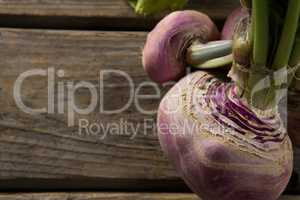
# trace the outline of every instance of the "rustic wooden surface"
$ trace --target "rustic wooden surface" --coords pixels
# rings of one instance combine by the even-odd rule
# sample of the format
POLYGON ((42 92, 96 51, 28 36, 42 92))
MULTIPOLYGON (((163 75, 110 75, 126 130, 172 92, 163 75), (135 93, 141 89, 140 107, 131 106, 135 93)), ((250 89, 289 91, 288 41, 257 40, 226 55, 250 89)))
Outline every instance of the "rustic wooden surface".
MULTIPOLYGON (((87 81, 99 88, 99 71, 107 69, 114 70, 122 70, 131 76, 136 87, 147 79, 141 64, 141 50, 147 33, 141 32, 108 32, 74 31, 26 30, 18 29, 0 29, 0 109, 0 189, 22 189, 27 190, 38 189, 105 189, 150 190, 177 191, 187 190, 161 152, 154 128, 140 129, 132 140, 132 135, 109 135, 102 140, 102 134, 94 135, 78 134, 78 126, 68 127, 66 114, 49 114, 29 115, 22 112, 15 104, 12 93, 15 80, 21 73, 31 69, 41 69, 54 68, 58 70, 64 70, 64 77, 57 80, 67 85, 66 81, 87 81)), ((121 118, 135 125, 144 123, 144 119, 155 120, 155 114, 147 115, 141 114, 133 104, 130 108, 120 114, 101 114, 97 110, 87 116, 75 114, 75 119, 85 118, 93 122, 100 122, 106 124, 117 122, 121 118)), ((47 79, 43 76, 24 81, 22 98, 26 104, 36 108, 45 107, 48 100, 47 91, 47 79)), ((129 86, 123 78, 111 73, 104 81, 111 84, 110 88, 104 88, 104 102, 105 108, 117 108, 128 100, 129 86)), ((81 89, 75 94, 76 104, 85 107, 89 104, 89 92, 85 89, 81 89)), ((141 107, 145 109, 157 109, 159 99, 141 101, 141 107)), ((299 179, 295 176, 289 190, 292 192, 299 191, 299 179)), ((300 151, 296 149, 295 167, 297 172, 300 172, 300 151)), ((142 88, 142 93, 153 94, 153 88, 142 88)), ((70 99, 65 96, 59 101, 67 104, 70 99)), ((167 89, 162 89, 162 94, 167 89)))
MULTIPOLYGON (((156 193, 41 193, 39 194, 6 194, 0 195, 0 200, 71 200, 69 199, 76 200, 132 200, 201 200, 195 195, 190 194, 186 194, 156 193)), ((295 196, 283 196, 278 200, 297 200, 300 198, 295 196)))
MULTIPOLYGON (((146 18, 138 16, 133 12, 132 8, 128 5, 127 0, 66 0, 44 0, 40 1, 32 0, 0 0, 0 26, 11 27, 36 27, 40 28, 44 27, 49 28, 63 28, 98 29, 111 28, 122 29, 126 28, 143 30, 154 26, 160 16, 146 18)), ((235 8, 239 5, 239 0, 211 0, 207 3, 203 4, 198 0, 191 0, 189 4, 185 9, 195 9, 206 13, 216 20, 222 20, 235 8), (217 3, 223 6, 216 6, 217 3)))
MULTIPOLYGON (((46 69, 50 67, 65 70, 65 77, 59 81, 76 81, 85 80, 98 85, 99 71, 106 69, 119 69, 131 75, 136 85, 142 82, 147 78, 140 64, 140 54, 142 45, 145 39, 146 33, 92 32, 54 31, 8 30, 2 29, 0 40, 2 47, 0 53, 6 59, 1 59, 0 64, 1 73, 0 78, 1 91, 0 96, 1 118, 0 122, 1 126, 0 141, 1 168, 0 173, 1 177, 16 178, 43 178, 52 179, 71 178, 84 179, 89 177, 93 178, 114 179, 146 179, 150 180, 167 179, 175 179, 176 175, 166 160, 162 156, 156 136, 151 128, 145 136, 142 129, 134 140, 129 136, 124 135, 114 136, 110 135, 103 140, 99 139, 103 136, 78 135, 78 127, 67 127, 67 114, 59 115, 42 114, 35 116, 24 114, 15 105, 12 94, 14 81, 23 72, 30 69, 46 69)), ((24 86, 23 100, 34 107, 44 106, 48 100, 47 91, 47 80, 39 78, 26 82, 24 86)), ((105 105, 109 108, 117 108, 125 102, 129 92, 129 86, 125 83, 123 78, 113 75, 107 78, 114 86, 110 89, 105 89, 105 105)), ((118 122, 121 117, 134 124, 143 123, 144 118, 154 119, 154 116, 143 116, 132 107, 120 114, 112 115, 99 114, 98 110, 91 114, 83 117, 92 121, 100 121, 106 124, 118 122)), ((87 90, 81 90, 77 96, 77 102, 83 107, 89 103, 89 94, 87 90)), ((158 105, 158 101, 145 101, 143 107, 155 109, 158 105)), ((67 103, 68 99, 64 97, 63 102, 67 103)), ((74 184, 84 184, 80 181, 74 184)), ((105 185, 107 180, 100 183, 105 185)))

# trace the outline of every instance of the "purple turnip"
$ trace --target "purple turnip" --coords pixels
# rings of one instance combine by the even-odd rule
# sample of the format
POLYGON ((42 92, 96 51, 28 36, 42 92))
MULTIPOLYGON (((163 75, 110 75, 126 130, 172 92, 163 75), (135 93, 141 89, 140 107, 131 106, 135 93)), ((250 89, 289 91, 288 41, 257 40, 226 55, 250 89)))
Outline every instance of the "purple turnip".
POLYGON ((234 32, 237 24, 243 19, 247 16, 249 15, 248 12, 248 10, 242 7, 240 7, 233 11, 227 18, 225 23, 221 34, 221 38, 224 40, 229 40, 233 39, 234 32))
POLYGON ((240 7, 233 11, 228 17, 223 28, 221 38, 224 40, 229 40, 233 39, 234 40, 233 47, 233 57, 236 63, 246 66, 250 64, 250 59, 249 59, 251 52, 251 43, 250 39, 249 30, 246 30, 250 27, 246 25, 248 25, 250 16, 249 15, 249 10, 243 7, 240 7), (234 34, 235 32, 239 32, 241 34, 234 34))
POLYGON ((219 39, 220 35, 216 26, 207 15, 194 11, 176 11, 164 18, 154 29, 148 36, 143 53, 143 65, 145 70, 151 79, 157 82, 162 83, 178 79, 185 75, 186 68, 186 63, 185 58, 188 47, 194 43, 206 43, 206 42, 219 39))
MULTIPOLYGON (((300 13, 300 0, 290 0, 287 4, 284 19, 279 16, 278 21, 268 20, 278 7, 278 1, 273 1, 270 6, 267 1, 257 0, 251 0, 251 13, 237 23, 233 36, 233 64, 230 72, 231 82, 225 82, 216 78, 210 73, 201 71, 193 73, 180 80, 168 93, 163 99, 159 107, 157 124, 159 137, 162 148, 188 186, 204 200, 239 200, 243 199, 252 200, 277 200, 287 185, 292 173, 293 163, 293 156, 292 145, 279 112, 279 103, 285 96, 289 81, 289 70, 295 66, 291 64, 297 54, 297 45, 296 35, 300 13), (241 49, 242 53, 237 53, 237 49, 241 49)), ((202 58, 206 62, 222 57, 227 49, 228 41, 222 41, 203 44, 203 41, 190 43, 186 45, 179 45, 175 42, 165 42, 173 39, 174 31, 181 27, 181 23, 172 23, 164 19, 155 30, 155 43, 148 39, 144 51, 144 67, 154 80, 161 82, 180 77, 175 72, 181 62, 180 69, 191 63, 195 66, 202 58), (202 50, 209 50, 208 57, 202 50), (169 44, 167 51, 165 45, 160 44, 169 44), (169 62, 175 58, 177 62, 169 62)), ((195 29, 183 29, 180 35, 188 35, 195 29)), ((181 16, 177 12, 175 22, 181 22, 181 16)), ((200 32, 197 38, 202 38, 200 32)))
POLYGON ((159 136, 162 148, 174 165, 177 171, 193 191, 199 195, 203 200, 239 200, 243 199, 252 200, 276 200, 284 190, 290 178, 293 166, 292 157, 292 148, 290 140, 286 133, 279 116, 276 112, 267 113, 250 110, 248 105, 240 99, 236 92, 237 88, 234 84, 223 83, 207 73, 203 72, 197 72, 187 76, 171 89, 161 102, 158 113, 158 124, 159 136))

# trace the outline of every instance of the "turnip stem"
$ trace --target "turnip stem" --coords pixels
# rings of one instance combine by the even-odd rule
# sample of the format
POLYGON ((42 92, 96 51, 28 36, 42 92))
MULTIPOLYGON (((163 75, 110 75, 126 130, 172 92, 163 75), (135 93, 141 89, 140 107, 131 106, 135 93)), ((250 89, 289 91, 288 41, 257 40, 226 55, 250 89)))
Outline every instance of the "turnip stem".
MULTIPOLYGON (((265 109, 274 108, 285 94, 276 90, 290 83, 290 73, 286 71, 286 78, 283 74, 271 75, 273 70, 278 70, 278 72, 283 73, 284 71, 280 72, 279 70, 288 66, 294 46, 295 38, 297 32, 300 13, 300 0, 290 0, 286 2, 287 6, 285 10, 285 18, 281 35, 278 45, 275 45, 275 55, 273 58, 273 51, 268 52, 269 44, 273 44, 277 42, 276 38, 268 38, 267 34, 271 34, 270 29, 271 26, 276 26, 276 24, 269 24, 269 13, 268 6, 270 2, 267 0, 253 0, 253 8, 254 40, 253 61, 254 65, 252 67, 256 73, 250 74, 249 86, 250 94, 248 98, 251 104, 261 109, 265 109), (260 91, 255 92, 254 88, 265 85, 266 88, 260 91), (268 63, 268 58, 272 58, 268 63), (257 85, 257 83, 261 83, 261 85, 257 85), (270 71, 270 66, 272 70, 270 71)), ((294 57, 297 52, 295 48, 294 57)))
MULTIPOLYGON (((277 70, 287 66, 289 62, 293 48, 294 43, 296 34, 298 27, 299 18, 300 14, 300 1, 298 0, 289 0, 287 13, 286 16, 282 33, 278 48, 275 57, 273 64, 273 69, 277 70)), ((261 1, 263 0, 259 0, 257 1, 261 1)))
POLYGON ((300 70, 299 66, 300 62, 300 30, 298 30, 298 32, 296 36, 295 41, 294 47, 289 61, 289 65, 294 68, 294 67, 298 67, 298 69, 296 69, 295 77, 293 82, 292 83, 292 88, 299 87, 298 85, 299 85, 300 70))
POLYGON ((230 65, 233 61, 233 56, 234 55, 230 54, 223 57, 220 57, 213 59, 210 60, 198 65, 194 65, 193 67, 201 69, 211 69, 225 66, 226 65, 230 65))
POLYGON ((268 109, 273 107, 274 101, 269 97, 273 97, 272 93, 273 89, 272 90, 271 84, 268 84, 268 73, 266 73, 268 57, 269 49, 269 4, 269 0, 252 0, 252 30, 253 52, 253 56, 251 68, 252 73, 250 73, 247 81, 245 81, 247 85, 244 91, 249 104, 257 108, 262 109, 268 109), (269 85, 269 87, 262 87, 262 85, 269 85))
MULTIPOLYGON (((289 61, 289 65, 292 67, 296 66, 296 65, 300 64, 300 30, 299 30, 296 36, 294 44, 294 47, 289 61)), ((300 69, 299 72, 300 74, 300 69)))
POLYGON ((136 13, 142 15, 152 15, 159 14, 166 11, 171 10, 176 10, 181 8, 185 5, 186 5, 188 0, 171 0, 173 1, 165 0, 158 0, 160 1, 154 0, 129 0, 129 4, 134 8, 136 13))
POLYGON ((268 57, 269 32, 269 9, 268 0, 253 0, 252 4, 253 8, 253 19, 254 31, 253 35, 254 39, 253 52, 253 61, 256 67, 257 66, 266 66, 268 57))
POLYGON ((194 66, 195 67, 201 68, 202 64, 207 63, 205 64, 209 63, 210 68, 220 67, 231 63, 232 59, 227 59, 230 57, 228 57, 232 52, 232 40, 221 40, 219 41, 211 42, 206 44, 196 43, 193 44, 188 48, 186 56, 186 62, 190 65, 194 66))
POLYGON ((247 8, 251 8, 251 2, 252 4, 251 0, 240 0, 242 6, 247 8))

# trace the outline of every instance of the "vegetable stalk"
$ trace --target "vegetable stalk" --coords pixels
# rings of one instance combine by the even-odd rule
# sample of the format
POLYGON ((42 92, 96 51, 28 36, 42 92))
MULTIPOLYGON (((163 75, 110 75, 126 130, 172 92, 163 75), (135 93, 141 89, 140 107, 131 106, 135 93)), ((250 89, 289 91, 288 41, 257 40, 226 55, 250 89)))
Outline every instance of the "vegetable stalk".
POLYGON ((232 63, 233 59, 232 54, 232 40, 219 40, 221 41, 208 42, 210 43, 203 44, 198 42, 194 43, 187 49, 186 60, 187 63, 192 66, 200 69, 215 68, 224 66, 232 63))
POLYGON ((167 0, 129 0, 130 5, 134 8, 136 13, 142 15, 150 15, 159 14, 166 11, 171 10, 175 10, 180 9, 186 5, 188 1, 189 0, 171 0, 173 1, 167 0))
POLYGON ((253 15, 252 13, 253 18, 252 23, 253 21, 253 29, 254 31, 253 36, 254 38, 253 43, 254 41, 253 50, 253 60, 254 66, 259 69, 258 70, 262 67, 265 67, 267 63, 268 54, 269 36, 269 3, 268 5, 269 0, 253 0, 253 15))
POLYGON ((289 65, 296 71, 294 76, 291 76, 290 80, 288 81, 292 81, 292 86, 291 84, 292 89, 297 90, 295 91, 300 91, 300 30, 298 30, 298 32, 296 36, 294 48, 290 58, 289 65))
POLYGON ((269 0, 252 0, 252 29, 247 30, 252 31, 252 35, 253 51, 252 63, 249 72, 248 77, 242 77, 242 79, 248 79, 246 80, 240 80, 245 83, 241 89, 240 93, 244 95, 250 105, 256 108, 263 110, 272 108, 274 105, 273 96, 273 92, 268 78, 269 74, 267 67, 268 60, 270 39, 269 36, 269 20, 270 12, 269 8, 270 4, 269 0))
MULTIPOLYGON (((278 8, 282 2, 273 2, 269 0, 252 0, 252 21, 253 43, 253 54, 252 63, 249 76, 248 81, 243 81, 247 83, 245 91, 246 97, 250 104, 255 107, 263 110, 276 108, 284 93, 280 93, 282 89, 287 88, 290 73, 288 65, 290 61, 292 52, 295 45, 295 37, 298 27, 300 12, 300 0, 289 0, 287 4, 287 8, 285 12, 285 18, 279 42, 276 36, 277 32, 276 30, 281 29, 280 19, 275 19, 269 20, 271 16, 270 9, 278 8), (270 32, 271 27, 275 33, 270 32), (280 72, 279 70, 286 68, 280 72)), ((272 14, 275 12, 272 9, 272 14)), ((279 16, 275 14, 276 17, 279 16)))
POLYGON ((289 0, 288 8, 286 17, 280 41, 274 61, 273 65, 273 69, 277 70, 281 68, 286 67, 289 63, 290 57, 293 49, 295 38, 297 32, 300 13, 300 1, 298 0, 289 0))

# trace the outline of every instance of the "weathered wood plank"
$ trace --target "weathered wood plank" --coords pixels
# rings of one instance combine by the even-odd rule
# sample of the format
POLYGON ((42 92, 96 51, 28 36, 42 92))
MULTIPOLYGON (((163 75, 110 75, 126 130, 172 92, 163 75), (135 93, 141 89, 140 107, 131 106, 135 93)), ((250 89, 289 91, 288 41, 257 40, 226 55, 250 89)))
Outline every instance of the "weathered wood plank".
MULTIPOLYGON (((148 79, 141 66, 141 48, 145 40, 146 33, 140 32, 94 32, 72 31, 55 31, 8 29, 0 29, 0 124, 0 189, 78 189, 128 189, 135 190, 142 189, 165 190, 187 190, 161 152, 155 129, 155 113, 146 114, 140 111, 137 104, 131 103, 127 110, 114 114, 107 114, 98 110, 102 104, 105 109, 118 109, 121 105, 125 105, 129 98, 129 83, 124 77, 115 73, 105 74, 105 85, 99 83, 99 73, 105 70, 119 70, 129 75, 136 89, 148 79), (44 111, 40 114, 26 114, 17 106, 13 93, 15 83, 18 77, 23 73, 33 69, 44 70, 54 68, 62 76, 56 78, 54 93, 55 101, 53 114, 44 111), (103 101, 98 94, 97 108, 87 115, 74 113, 74 126, 67 120, 71 118, 68 114, 71 97, 66 91, 70 91, 68 87, 71 83, 78 83, 84 81, 89 83, 99 92, 104 91, 102 95, 103 101), (104 136, 104 129, 96 133, 89 133, 79 128, 79 123, 82 119, 105 126, 110 132, 104 136), (129 131, 114 129, 115 124, 121 127, 125 124, 129 124, 129 131), (63 112, 58 112, 58 107, 64 105, 63 112), (63 86, 65 93, 58 87, 63 86), (132 125, 136 130, 130 129, 132 125)), ((26 79, 22 85, 21 98, 26 105, 35 108, 41 108, 46 106, 49 99, 48 93, 47 76, 36 76, 26 79)), ((80 88, 74 95, 76 105, 80 108, 86 108, 90 103, 90 93, 88 89, 80 88)), ((140 108, 155 111, 162 96, 166 89, 158 89, 162 94, 156 99, 140 100, 140 108)), ((141 94, 155 94, 154 86, 142 87, 141 94)), ((298 179, 294 177, 290 191, 295 191, 299 189, 298 179)), ((295 161, 296 171, 300 172, 300 157, 298 149, 295 161)))
MULTIPOLYGON (((0 0, 0 26, 20 27, 24 27, 69 28, 93 29, 114 28, 121 28, 142 29, 152 27, 160 17, 149 17, 145 18, 136 15, 128 4, 126 0, 54 0, 44 0, 40 1, 32 0, 0 0)), ((236 0, 214 0, 207 3, 203 4, 196 0, 192 0, 186 8, 187 9, 195 9, 206 13, 216 20, 221 20, 225 18, 231 10, 237 7, 240 1, 236 0)))
MULTIPOLYGON (((128 4, 128 0, 87 0, 83 1, 79 0, 44 0, 40 1, 32 0, 0 0, 0 13, 10 15, 25 15, 48 16, 71 16, 94 17, 118 17, 125 18, 129 17, 136 18, 136 15, 128 4)), ((209 13, 215 18, 225 18, 230 10, 240 4, 238 0, 212 0, 206 3, 202 3, 201 1, 191 0, 187 7, 190 8, 194 7, 194 8, 204 12, 209 13)))
MULTIPOLYGON (((165 193, 41 193, 39 194, 0 194, 0 200, 71 200, 69 199, 76 200, 200 200, 196 195, 190 194, 183 194, 177 193, 179 194, 165 193)), ((298 196, 283 196, 278 200, 298 200, 300 197, 298 196)))
MULTIPOLYGON (((155 135, 152 128, 144 136, 144 130, 138 130, 137 135, 133 140, 130 135, 109 135, 102 140, 102 135, 97 136, 86 134, 80 135, 77 124, 73 127, 67 127, 67 111, 63 114, 51 114, 29 115, 21 112, 14 102, 12 93, 14 81, 22 72, 32 69, 45 69, 49 67, 64 70, 65 76, 59 79, 66 85, 68 81, 88 81, 98 87, 99 72, 106 69, 115 70, 121 70, 125 73, 130 74, 136 86, 144 81, 146 77, 140 63, 140 53, 142 45, 145 39, 146 33, 74 32, 7 30, 2 29, 1 33, 0 42, 3 47, 0 51, 0 55, 7 58, 0 60, 1 75, 0 79, 1 91, 0 103, 1 111, 0 155, 1 165, 0 176, 8 179, 21 178, 42 178, 53 179, 70 178, 85 179, 89 177, 105 179, 147 179, 151 180, 166 179, 175 179, 176 175, 165 158, 163 158, 155 135)), ((113 73, 105 78, 114 85, 105 89, 104 100, 103 104, 110 109, 124 104, 128 98, 129 86, 125 79, 113 73)), ((83 118, 88 119, 92 123, 98 121, 109 126, 123 118, 127 123, 142 124, 145 119, 153 120, 153 115, 143 115, 136 111, 135 105, 120 114, 108 115, 99 113, 98 109, 83 118)), ((27 81, 23 87, 23 99, 35 108, 47 105, 48 100, 47 89, 47 79, 40 77, 27 81)), ((76 100, 82 107, 89 103, 89 90, 82 89, 76 96, 76 100)), ((153 102, 145 101, 142 106, 146 109, 154 109, 158 104, 157 100, 153 102)), ((61 102, 68 102, 66 95, 61 102)))

